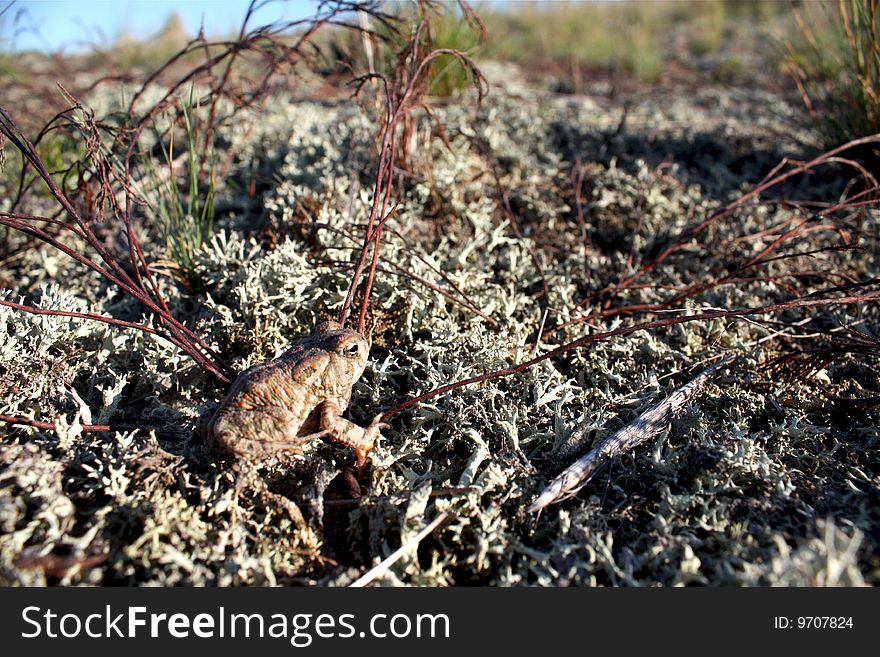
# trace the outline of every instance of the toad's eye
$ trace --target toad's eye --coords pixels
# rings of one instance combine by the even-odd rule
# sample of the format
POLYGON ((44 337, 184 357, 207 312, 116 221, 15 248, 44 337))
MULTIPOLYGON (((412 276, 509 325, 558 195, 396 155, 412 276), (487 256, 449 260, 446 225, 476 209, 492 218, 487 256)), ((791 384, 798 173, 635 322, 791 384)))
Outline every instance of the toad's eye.
POLYGON ((359 346, 355 343, 349 345, 344 348, 344 352, 347 356, 352 357, 358 355, 359 351, 359 346))

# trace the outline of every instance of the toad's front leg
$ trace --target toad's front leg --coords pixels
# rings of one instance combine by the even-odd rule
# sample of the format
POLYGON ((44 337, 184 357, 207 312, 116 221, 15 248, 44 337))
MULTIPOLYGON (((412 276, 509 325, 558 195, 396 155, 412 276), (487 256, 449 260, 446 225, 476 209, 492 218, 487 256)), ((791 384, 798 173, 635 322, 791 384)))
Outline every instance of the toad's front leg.
POLYGON ((319 425, 322 432, 326 432, 327 437, 332 441, 340 443, 354 449, 356 456, 356 469, 360 478, 369 453, 373 448, 382 428, 388 428, 388 425, 380 421, 381 416, 376 416, 367 428, 363 428, 341 417, 342 409, 336 403, 329 401, 323 401, 319 409, 319 425))

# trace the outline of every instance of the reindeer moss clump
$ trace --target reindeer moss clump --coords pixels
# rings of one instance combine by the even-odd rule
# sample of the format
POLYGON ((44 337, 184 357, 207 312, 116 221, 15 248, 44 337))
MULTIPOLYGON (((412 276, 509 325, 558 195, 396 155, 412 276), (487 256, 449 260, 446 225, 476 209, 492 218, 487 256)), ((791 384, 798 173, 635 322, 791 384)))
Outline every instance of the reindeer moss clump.
MULTIPOLYGON (((135 331, 67 318, 26 315, 0 306, 0 414, 57 422, 56 431, 0 427, 0 584, 345 585, 400 546, 443 511, 451 517, 378 581, 387 585, 880 585, 880 450, 877 411, 851 412, 833 397, 878 395, 878 355, 845 354, 795 381, 766 366, 788 344, 774 337, 774 323, 718 320, 683 324, 592 344, 517 374, 440 395, 395 415, 358 489, 348 469, 354 460, 347 450, 317 441, 303 459, 267 463, 260 473, 271 491, 299 503, 310 529, 298 529, 284 511, 237 487, 231 465, 208 451, 195 426, 224 392, 173 345, 135 331), (659 440, 617 460, 576 497, 534 516, 525 510, 549 479, 602 438, 657 402, 723 350, 739 354, 659 440), (83 433, 83 423, 122 426, 116 433, 83 433)), ((515 364, 582 335, 639 321, 640 315, 608 316, 547 333, 582 314, 585 294, 612 283, 761 179, 783 156, 803 157, 818 140, 791 106, 776 96, 717 88, 663 102, 647 96, 634 103, 621 130, 622 106, 598 97, 560 97, 523 83, 516 70, 489 64, 490 95, 480 110, 466 97, 431 108, 445 138, 427 118, 416 130, 407 170, 399 172, 399 211, 386 226, 367 323, 372 359, 354 391, 350 417, 363 425, 377 413, 436 387, 515 364)), ((273 356, 341 309, 372 202, 376 130, 369 113, 346 97, 318 103, 278 97, 246 131, 238 123, 216 137, 238 153, 225 180, 216 181, 214 232, 192 259, 203 290, 193 291, 168 274, 157 279, 173 313, 239 370, 273 356)), ((755 307, 787 300, 795 281, 801 294, 828 288, 828 281, 803 275, 808 270, 876 271, 877 211, 860 214, 863 231, 848 236, 857 249, 827 250, 834 227, 805 233, 796 248, 809 256, 780 259, 675 304, 678 314, 709 308, 755 307)), ((684 248, 659 263, 648 278, 619 293, 617 306, 667 303, 682 284, 718 280, 772 242, 795 215, 786 203, 754 202, 736 210, 702 236, 718 248, 695 255, 684 248)), ((49 249, 31 248, 4 264, 2 299, 29 297, 41 308, 95 312, 144 322, 139 308, 49 249)), ((877 305, 818 308, 774 318, 826 330, 848 324, 869 335, 879 329, 877 305)), ((849 177, 832 172, 790 182, 789 197, 834 201, 849 177)), ((165 258, 163 229, 147 217, 139 229, 150 261, 165 258)), ((113 106, 106 85, 87 100, 96 107, 113 106)))

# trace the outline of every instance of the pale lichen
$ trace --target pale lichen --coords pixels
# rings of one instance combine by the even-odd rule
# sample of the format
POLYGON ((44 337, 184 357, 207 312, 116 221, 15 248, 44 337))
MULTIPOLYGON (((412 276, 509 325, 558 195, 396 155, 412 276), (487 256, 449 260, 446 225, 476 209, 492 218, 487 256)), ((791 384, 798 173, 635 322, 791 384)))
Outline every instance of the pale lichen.
MULTIPOLYGON (((299 500, 322 543, 312 546, 282 511, 236 488, 230 465, 209 453, 194 429, 198 417, 222 392, 171 344, 139 333, 73 319, 29 316, 1 307, 0 376, 4 414, 62 420, 65 431, 41 432, 5 427, 0 453, 0 580, 9 584, 345 584, 396 548, 442 511, 452 518, 382 580, 385 584, 496 585, 877 584, 878 436, 873 416, 841 422, 828 401, 804 385, 786 386, 756 368, 775 348, 767 326, 720 320, 681 325, 590 345, 516 375, 452 391, 398 415, 375 453, 360 501, 342 483, 351 454, 317 441, 304 461, 272 463, 261 472, 273 492, 299 500), (674 389, 687 370, 723 349, 742 354, 658 441, 621 459, 576 498, 535 517, 524 511, 544 483, 577 455, 674 389), (40 558, 57 555, 82 563, 98 555, 103 562, 54 574, 40 558), (138 426, 142 430, 87 435, 76 426, 88 421, 138 426)), ((418 393, 521 361, 579 335, 614 328, 631 319, 599 319, 537 341, 542 328, 574 319, 585 291, 612 282, 767 172, 777 151, 790 153, 811 140, 782 100, 766 94, 732 94, 720 89, 665 105, 647 101, 632 108, 623 134, 616 134, 621 107, 602 108, 604 100, 551 97, 521 83, 497 87, 479 112, 463 101, 434 108, 448 138, 425 144, 430 176, 400 179, 401 207, 386 228, 366 327, 373 343, 372 361, 355 387, 351 415, 360 423, 418 393), (519 239, 501 209, 486 157, 494 161, 524 236, 519 239), (585 243, 575 215, 572 166, 584 166, 585 243), (548 295, 531 255, 541 259, 548 295), (737 165, 738 150, 755 157, 737 165), (724 157, 705 155, 712 143, 724 157)), ((278 98, 255 124, 227 127, 238 155, 229 177, 260 170, 267 187, 249 201, 230 184, 219 189, 217 230, 195 259, 206 290, 196 295, 160 277, 171 309, 239 369, 275 355, 341 308, 371 203, 375 127, 363 110, 348 102, 317 103, 278 98)), ((791 209, 770 203, 745 206, 711 227, 704 236, 717 250, 672 255, 652 271, 651 284, 623 291, 616 304, 650 304, 670 299, 669 287, 716 279, 774 238, 739 239, 791 218, 791 209)), ((141 310, 46 250, 33 249, 7 276, 19 285, 3 299, 31 294, 42 307, 99 312, 141 322, 141 310)), ((770 263, 763 279, 719 285, 677 305, 681 311, 766 304, 789 294, 783 277, 797 270, 797 258, 770 263)), ((871 250, 818 253, 824 265, 871 270, 871 250)), ((822 310, 823 322, 857 321, 877 329, 876 307, 822 310)), ((155 226, 144 225, 146 250, 158 260, 164 243, 155 226)), ((840 364, 826 374, 831 385, 842 387, 857 371, 840 364)), ((803 238, 804 248, 825 244, 818 230, 803 238)), ((821 288, 821 281, 801 280, 804 292, 821 288)))

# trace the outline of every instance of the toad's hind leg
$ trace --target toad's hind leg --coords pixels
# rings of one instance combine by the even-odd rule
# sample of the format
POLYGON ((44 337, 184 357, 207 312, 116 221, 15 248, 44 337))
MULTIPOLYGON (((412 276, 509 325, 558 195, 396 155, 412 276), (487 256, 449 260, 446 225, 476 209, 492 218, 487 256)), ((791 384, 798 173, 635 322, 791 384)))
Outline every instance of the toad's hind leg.
POLYGON ((241 496, 246 494, 269 511, 273 509, 281 509, 293 523, 297 530, 299 539, 306 548, 313 549, 319 545, 319 541, 314 531, 310 528, 297 504, 285 496, 270 490, 267 483, 259 474, 255 465, 249 462, 237 461, 233 468, 235 477, 235 489, 234 494, 236 503, 233 507, 232 526, 245 535, 249 534, 244 522, 238 519, 237 514, 241 496))
POLYGON ((256 409, 226 411, 214 421, 211 433, 212 444, 216 449, 239 457, 244 460, 258 462, 283 453, 301 454, 303 445, 310 440, 327 435, 328 431, 322 431, 306 436, 297 435, 300 425, 300 418, 285 408, 270 406, 256 409))
MULTIPOLYGON (((310 531, 297 504, 285 496, 271 491, 258 472, 258 464, 280 454, 300 454, 304 439, 296 435, 299 427, 299 418, 283 407, 265 407, 258 409, 240 410, 236 409, 228 410, 217 416, 210 429, 212 447, 235 457, 236 500, 243 492, 248 491, 268 508, 282 508, 305 537, 310 531)), ((319 432, 318 437, 327 433, 319 432)))
POLYGON ((236 496, 246 491, 250 492, 267 507, 279 507, 284 510, 297 528, 301 530, 307 529, 307 524, 299 507, 292 500, 270 490, 265 480, 261 477, 253 464, 239 461, 235 466, 236 482, 236 496))

